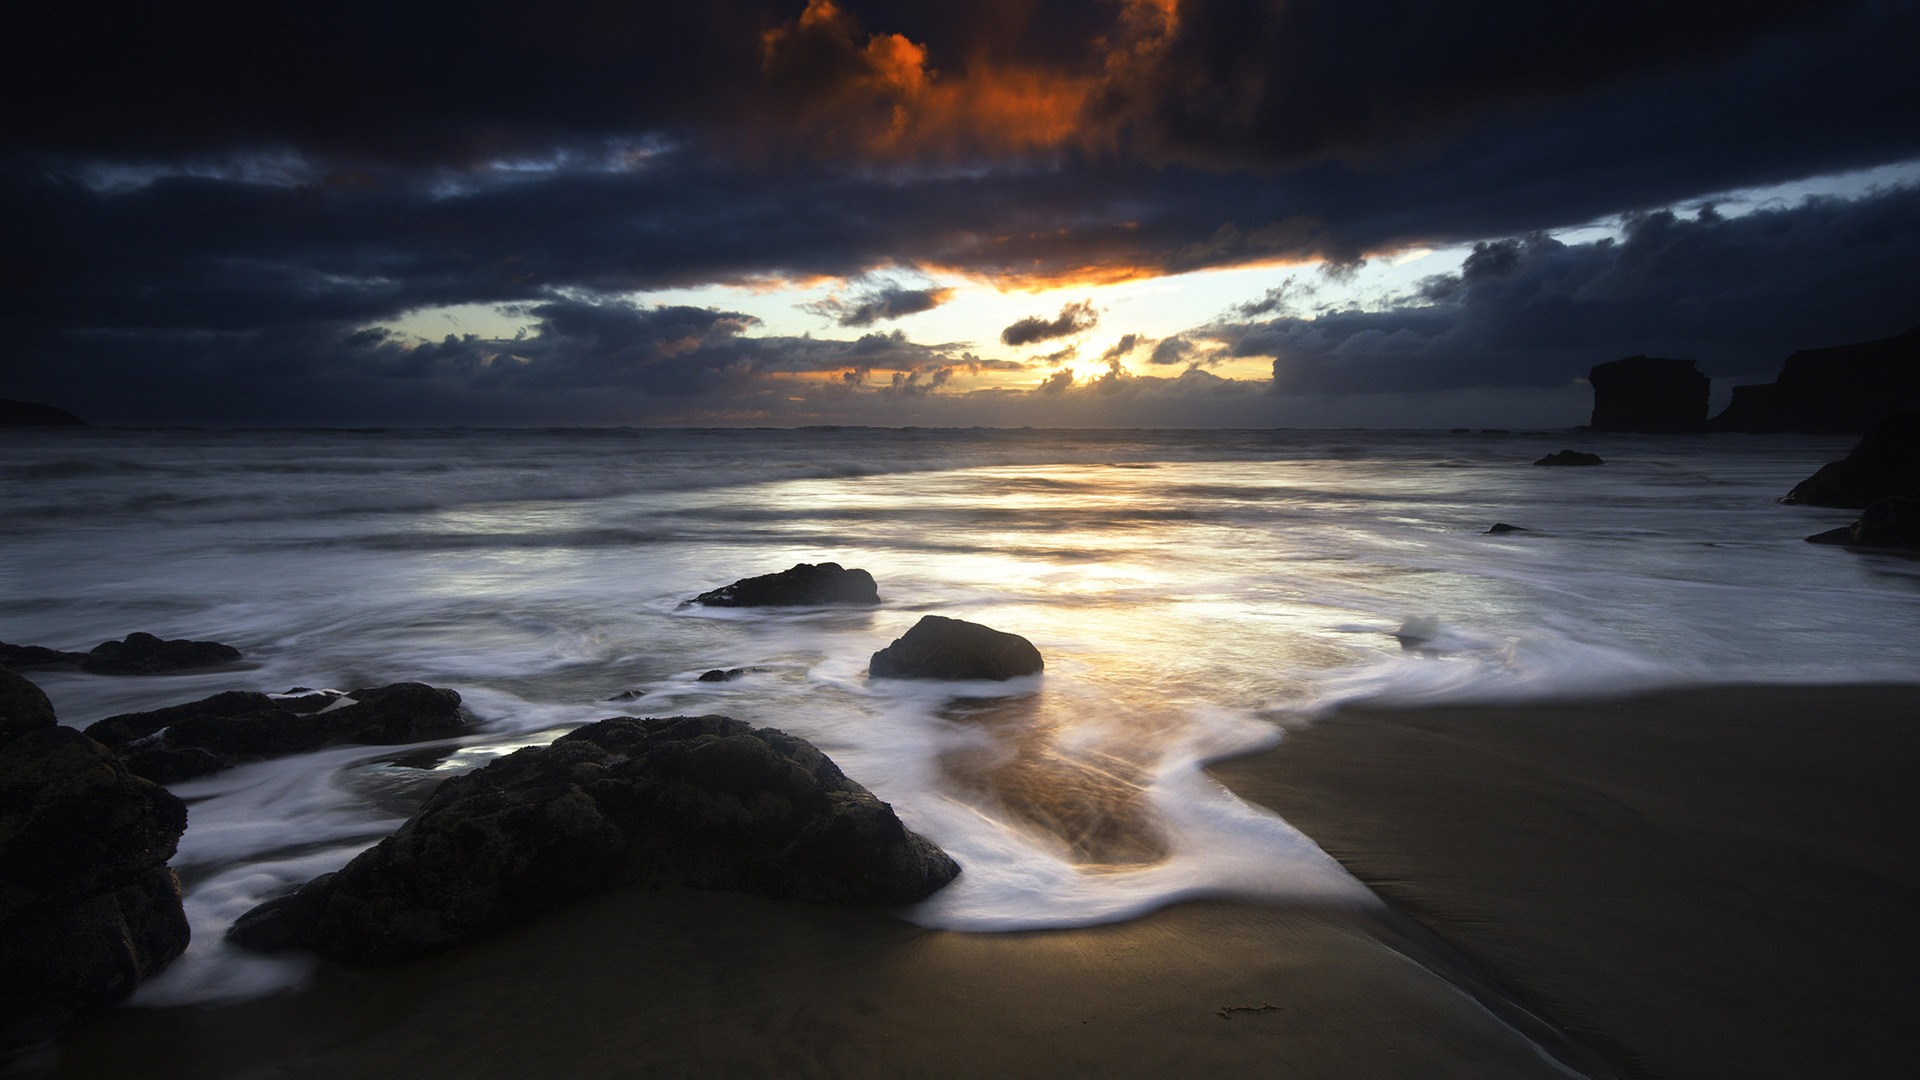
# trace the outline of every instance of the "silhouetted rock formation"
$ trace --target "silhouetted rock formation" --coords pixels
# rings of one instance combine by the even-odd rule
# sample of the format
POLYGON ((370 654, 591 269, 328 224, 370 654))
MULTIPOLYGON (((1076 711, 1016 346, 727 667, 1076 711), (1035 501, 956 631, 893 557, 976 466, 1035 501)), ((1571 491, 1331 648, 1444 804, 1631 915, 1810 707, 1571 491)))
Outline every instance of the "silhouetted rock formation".
POLYGON ((64 410, 43 404, 6 399, 0 399, 0 428, 25 427, 66 427, 87 426, 83 420, 64 410))
POLYGON ((40 646, 23 646, 0 642, 0 664, 12 668, 75 667, 87 658, 88 654, 62 651, 40 646))
POLYGON ((1920 410, 1920 327, 1890 338, 1844 346, 1797 351, 1786 359, 1775 383, 1735 387, 1729 407, 1711 422, 1712 430, 1742 432, 1844 433, 1865 431, 1876 421, 1892 413, 1920 410))
POLYGON ((87 734, 121 753, 132 772, 159 783, 172 783, 222 770, 241 763, 311 751, 337 744, 392 745, 449 737, 463 731, 466 721, 457 692, 418 683, 400 683, 348 693, 314 692, 295 697, 273 697, 260 693, 233 691, 154 711, 111 716, 88 727, 87 734))
POLYGON ((868 572, 861 569, 846 569, 835 563, 798 564, 786 571, 739 580, 730 585, 701 594, 688 602, 711 606, 799 606, 870 605, 879 603, 876 584, 868 572))
POLYGON ((1604 464, 1604 460, 1596 454, 1565 449, 1561 451, 1548 454, 1532 463, 1536 466, 1596 466, 1604 464))
POLYGON ((1025 638, 970 622, 938 616, 925 616, 904 635, 870 657, 869 675, 876 678, 955 680, 1002 680, 1041 672, 1044 662, 1038 650, 1025 638))
POLYGON ((621 716, 583 727, 544 747, 525 749, 437 787, 420 812, 392 835, 342 868, 245 914, 230 930, 230 939, 253 949, 310 948, 333 958, 357 962, 386 962, 482 938, 539 912, 618 884, 734 890, 812 902, 894 905, 921 900, 953 879, 960 870, 942 850, 905 828, 893 812, 804 739, 720 716, 644 720, 621 716))
POLYGON ((1920 412, 1888 416, 1873 425, 1845 458, 1822 467, 1810 477, 1798 484, 1782 499, 1783 503, 1859 509, 1886 497, 1920 492, 1920 412))
POLYGON ((1597 365, 1590 370, 1588 380, 1595 394, 1590 426, 1594 431, 1660 433, 1703 431, 1707 419, 1711 381, 1696 369, 1692 360, 1636 356, 1597 365))
POLYGON ((215 666, 239 661, 243 656, 238 650, 221 643, 180 639, 163 640, 149 633, 136 632, 119 641, 104 642, 94 648, 79 664, 83 670, 98 674, 134 675, 161 674, 215 666))
POLYGON ((1497 522, 1485 531, 1485 535, 1504 535, 1530 531, 1525 528, 1501 522, 1497 522))
POLYGON ((20 1050, 52 1038, 80 1015, 115 1003, 185 950, 189 935, 178 880, 167 865, 186 826, 186 805, 162 788, 133 776, 110 750, 76 730, 57 725, 51 705, 31 682, 0 668, 0 859, 0 1054, 20 1050))
POLYGON ((1881 499, 1867 506, 1859 519, 1851 525, 1807 537, 1808 542, 1838 544, 1862 549, 1920 553, 1920 495, 1904 495, 1881 499))

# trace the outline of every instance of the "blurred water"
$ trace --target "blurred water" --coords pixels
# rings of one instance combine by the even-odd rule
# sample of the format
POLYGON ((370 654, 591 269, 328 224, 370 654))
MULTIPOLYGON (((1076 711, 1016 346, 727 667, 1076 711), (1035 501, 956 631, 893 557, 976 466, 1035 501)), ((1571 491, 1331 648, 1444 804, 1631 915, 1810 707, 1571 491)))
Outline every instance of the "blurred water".
POLYGON ((1845 438, 1476 436, 1424 432, 850 431, 0 432, 0 640, 79 650, 135 630, 233 643, 249 658, 242 670, 145 679, 34 672, 70 725, 230 689, 347 688, 411 679, 459 689, 481 726, 440 759, 355 747, 241 768, 178 788, 193 816, 179 857, 197 937, 188 957, 141 993, 146 1001, 196 1000, 261 991, 299 976, 299 964, 245 960, 218 944, 226 923, 257 901, 342 862, 383 834, 441 777, 604 716, 721 712, 807 736, 964 863, 962 879, 908 916, 930 925, 988 930, 1119 919, 1183 896, 1220 894, 1359 904, 1366 894, 1285 822, 1231 799, 1198 764, 1276 740, 1275 720, 1352 697, 1439 702, 1582 696, 1692 682, 1913 680, 1920 658, 1920 567, 1800 542, 1852 514, 1775 505, 1781 492, 1848 447, 1845 438), (866 658, 929 612, 969 619, 1028 636, 1048 659, 1042 677, 962 688, 866 680, 866 658), (680 608, 682 600, 740 577, 828 559, 873 572, 885 601, 877 610, 784 612, 680 608), (1599 469, 1534 469, 1532 459, 1571 444, 1601 452, 1599 469), (731 683, 694 681, 712 667, 750 669, 731 683), (1495 520, 1530 531, 1487 537, 1495 520))

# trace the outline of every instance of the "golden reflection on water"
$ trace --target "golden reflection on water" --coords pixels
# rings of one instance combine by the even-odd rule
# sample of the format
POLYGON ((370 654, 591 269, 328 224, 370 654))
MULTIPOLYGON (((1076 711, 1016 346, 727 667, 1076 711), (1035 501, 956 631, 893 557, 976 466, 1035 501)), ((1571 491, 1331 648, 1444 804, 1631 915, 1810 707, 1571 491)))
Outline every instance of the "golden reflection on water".
POLYGON ((957 699, 941 710, 941 717, 964 724, 983 737, 983 741, 942 753, 937 764, 956 794, 1057 845, 1082 870, 1132 870, 1163 861, 1171 854, 1167 839, 1157 823, 1148 792, 1154 771, 1166 748, 1169 725, 1151 723, 1125 728, 1105 725, 1096 742, 1084 738, 1086 723, 1051 714, 1041 693, 1012 698, 957 699))

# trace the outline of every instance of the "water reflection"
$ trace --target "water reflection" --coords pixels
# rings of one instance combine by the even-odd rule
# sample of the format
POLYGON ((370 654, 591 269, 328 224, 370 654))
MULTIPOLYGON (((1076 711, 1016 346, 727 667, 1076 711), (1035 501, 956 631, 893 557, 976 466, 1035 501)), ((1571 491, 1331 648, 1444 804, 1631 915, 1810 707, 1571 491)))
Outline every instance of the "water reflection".
POLYGON ((977 743, 944 751, 937 760, 943 777, 961 797, 989 809, 1004 819, 1063 847, 1066 857, 1083 870, 1129 870, 1163 861, 1171 855, 1168 840, 1155 819, 1149 789, 1165 744, 1152 728, 1121 733, 1103 724, 1090 740, 1085 720, 1076 726, 1045 708, 1041 693, 1017 697, 956 699, 938 711, 941 718, 962 723, 983 737, 977 743))

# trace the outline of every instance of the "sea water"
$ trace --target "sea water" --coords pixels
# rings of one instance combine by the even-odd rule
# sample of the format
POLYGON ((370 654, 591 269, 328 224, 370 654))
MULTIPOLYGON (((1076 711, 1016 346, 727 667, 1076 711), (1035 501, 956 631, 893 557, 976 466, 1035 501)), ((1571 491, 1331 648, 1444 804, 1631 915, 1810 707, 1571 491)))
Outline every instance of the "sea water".
POLYGON ((1187 896, 1234 896, 1304 904, 1366 904, 1369 895, 1303 835, 1209 780, 1202 763, 1274 744, 1284 725, 1353 699, 1401 703, 1550 700, 1710 682, 1913 680, 1920 663, 1920 565, 1801 541, 1854 515, 1775 502, 1851 440, 1807 437, 1613 437, 1338 431, 828 430, 94 431, 0 434, 0 640, 78 650, 137 630, 234 644, 247 658, 237 669, 144 679, 33 671, 67 725, 191 700, 226 689, 356 688, 412 679, 459 690, 476 722, 470 735, 423 749, 346 747, 241 767, 175 787, 191 814, 178 856, 195 942, 137 1001, 172 1004, 255 994, 299 980, 303 961, 254 957, 222 943, 224 928, 249 907, 342 863, 395 828, 439 780, 606 716, 723 713, 806 736, 966 867, 956 883, 903 915, 924 925, 982 932, 1120 920, 1187 896), (867 679, 867 658, 928 613, 966 619, 1027 636, 1046 657, 1045 673, 1004 683, 945 684, 867 679), (683 601, 736 579, 826 560, 871 571, 884 601, 874 609, 708 609, 683 601), (1601 452, 1600 468, 1534 468, 1533 459, 1568 446, 1601 452), (711 668, 744 669, 730 682, 697 681, 711 668))

